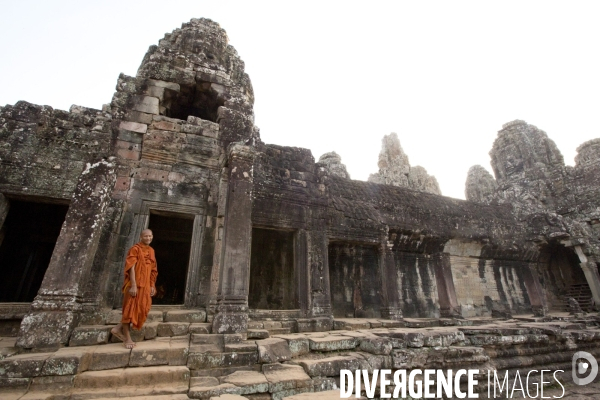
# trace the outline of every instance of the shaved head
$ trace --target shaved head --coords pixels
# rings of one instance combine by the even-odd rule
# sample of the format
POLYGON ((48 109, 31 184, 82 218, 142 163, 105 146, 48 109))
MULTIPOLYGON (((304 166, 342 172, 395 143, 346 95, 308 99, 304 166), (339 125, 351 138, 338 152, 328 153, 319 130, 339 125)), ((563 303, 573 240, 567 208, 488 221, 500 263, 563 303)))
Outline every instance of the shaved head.
POLYGON ((140 240, 142 244, 148 245, 152 242, 153 238, 153 234, 151 230, 149 229, 145 229, 141 232, 140 236, 140 240))

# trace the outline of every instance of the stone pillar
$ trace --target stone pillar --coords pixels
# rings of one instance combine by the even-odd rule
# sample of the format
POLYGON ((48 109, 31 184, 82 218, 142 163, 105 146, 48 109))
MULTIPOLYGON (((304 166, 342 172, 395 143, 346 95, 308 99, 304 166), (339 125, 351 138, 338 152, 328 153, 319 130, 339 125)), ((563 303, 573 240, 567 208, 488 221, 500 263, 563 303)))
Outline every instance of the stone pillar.
POLYGON ((453 280, 450 259, 450 255, 446 253, 439 253, 434 260, 436 280, 438 295, 438 299, 440 307, 440 316, 447 318, 462 318, 462 316, 457 298, 455 287, 453 280))
POLYGON ((208 322, 212 322, 217 312, 217 301, 219 290, 220 271, 223 260, 223 249, 224 228, 228 190, 229 173, 229 168, 224 167, 221 172, 221 176, 219 184, 219 195, 217 207, 217 213, 215 231, 215 245, 213 255, 213 266, 211 272, 207 311, 208 317, 208 322))
POLYGON ((310 290, 308 260, 307 237, 307 233, 305 229, 300 229, 295 233, 294 244, 294 255, 295 259, 294 261, 295 273, 297 277, 297 288, 298 304, 303 316, 305 317, 309 314, 310 304, 311 303, 309 294, 310 290))
POLYGON ((332 317, 329 271, 328 260, 328 239, 326 233, 321 231, 310 231, 308 237, 308 247, 309 251, 308 264, 310 268, 310 317, 332 317))
POLYGON ((106 161, 101 161, 92 165, 88 164, 80 176, 40 289, 32 304, 29 312, 22 321, 16 345, 23 348, 39 348, 56 347, 67 344, 72 330, 76 327, 80 317, 82 298, 98 245, 110 200, 110 196, 116 177, 114 164, 106 161))
POLYGON ((600 277, 598 272, 598 268, 595 262, 588 260, 587 256, 584 253, 580 245, 576 245, 574 248, 576 253, 579 258, 581 267, 583 271, 593 296, 595 307, 600 307, 600 277))
POLYGON ((10 207, 10 203, 3 194, 0 193, 0 246, 2 243, 4 238, 5 232, 6 231, 2 229, 8 213, 10 207))
POLYGON ((252 216, 253 163, 255 155, 253 148, 235 142, 229 149, 229 166, 230 170, 223 238, 223 262, 220 268, 217 312, 213 321, 213 333, 241 333, 247 331, 248 317, 248 299, 252 228, 252 216))
POLYGON ((540 282, 539 276, 533 264, 528 264, 523 270, 523 274, 524 282, 530 302, 532 313, 537 317, 543 317, 548 313, 548 309, 547 305, 540 282))
POLYGON ((403 317, 399 299, 399 292, 397 276, 394 253, 390 250, 391 242, 389 246, 387 240, 378 247, 380 268, 381 274, 383 302, 381 313, 382 318, 394 320, 401 320, 403 317))

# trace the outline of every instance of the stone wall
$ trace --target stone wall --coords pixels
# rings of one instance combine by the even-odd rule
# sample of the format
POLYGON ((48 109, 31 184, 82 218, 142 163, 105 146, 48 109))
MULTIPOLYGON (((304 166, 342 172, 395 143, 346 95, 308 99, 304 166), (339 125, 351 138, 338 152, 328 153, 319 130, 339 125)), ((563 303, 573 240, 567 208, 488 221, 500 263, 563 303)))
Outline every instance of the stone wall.
POLYGON ((597 264, 600 254, 600 238, 598 224, 600 186, 598 179, 599 173, 598 138, 578 146, 575 167, 566 166, 563 157, 555 144, 545 132, 523 121, 517 120, 506 124, 501 129, 490 153, 495 179, 480 166, 473 166, 469 172, 465 191, 467 199, 487 204, 511 204, 516 218, 526 223, 527 239, 539 249, 539 270, 545 278, 543 283, 551 306, 560 307, 562 299, 566 295, 570 285, 581 283, 582 268, 591 268, 588 279, 584 280, 590 287, 596 301, 600 301, 600 282, 597 271, 597 264), (564 258, 564 252, 570 252, 572 256, 564 258), (579 247, 579 255, 574 254, 579 247))
POLYGON ((69 112, 54 109, 48 106, 33 105, 24 101, 0 108, 0 164, 0 192, 7 195, 69 200, 87 163, 93 163, 111 155, 111 116, 109 112, 73 106, 69 112))

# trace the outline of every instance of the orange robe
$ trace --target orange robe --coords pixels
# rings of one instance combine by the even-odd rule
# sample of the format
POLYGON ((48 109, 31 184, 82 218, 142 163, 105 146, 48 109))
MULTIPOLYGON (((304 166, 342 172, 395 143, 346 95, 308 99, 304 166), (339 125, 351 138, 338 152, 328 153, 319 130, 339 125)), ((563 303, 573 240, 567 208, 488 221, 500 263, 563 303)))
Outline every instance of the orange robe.
POLYGON ((141 329, 146 319, 151 307, 152 302, 151 297, 151 290, 155 285, 158 273, 155 255, 153 248, 138 242, 128 252, 125 263, 125 276, 123 288, 123 292, 124 296, 123 301, 122 323, 132 323, 134 329, 138 330, 141 329), (130 269, 135 266, 135 277, 137 288, 137 293, 136 297, 132 297, 129 293, 129 289, 131 285, 130 274, 130 269))

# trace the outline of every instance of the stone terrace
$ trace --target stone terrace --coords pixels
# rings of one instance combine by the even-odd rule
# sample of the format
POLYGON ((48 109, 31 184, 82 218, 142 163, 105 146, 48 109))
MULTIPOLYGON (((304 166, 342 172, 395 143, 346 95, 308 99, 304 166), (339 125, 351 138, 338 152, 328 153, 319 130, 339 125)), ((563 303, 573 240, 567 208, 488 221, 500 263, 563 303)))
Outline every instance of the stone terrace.
MULTIPOLYGON (((252 321, 247 338, 240 334, 211 334, 203 311, 173 310, 169 311, 152 311, 148 322, 142 331, 135 333, 137 345, 133 350, 126 349, 110 336, 110 327, 120 316, 114 311, 106 318, 107 325, 81 326, 71 336, 69 346, 48 352, 20 352, 14 346, 15 338, 0 338, 0 398, 5 399, 81 399, 132 398, 137 400, 235 398, 228 395, 257 399, 307 398, 339 398, 340 369, 364 369, 371 372, 375 369, 478 369, 482 372, 480 383, 485 382, 486 370, 508 371, 512 374, 537 369, 565 370, 559 376, 566 382, 570 380, 571 356, 580 349, 600 357, 600 333, 598 316, 590 314, 576 318, 564 315, 543 318, 523 317, 507 320, 485 318, 466 320, 438 319, 407 319, 400 321, 373 319, 335 319, 333 331, 276 334, 283 329, 278 321, 252 321)), ((569 394, 582 389, 568 386, 569 394)), ((593 384, 586 392, 595 390, 593 384)), ((282 331, 298 330, 292 327, 282 331)), ((479 390, 488 391, 484 385, 479 390)))

